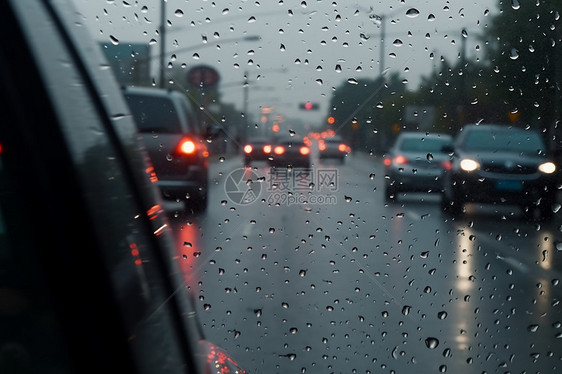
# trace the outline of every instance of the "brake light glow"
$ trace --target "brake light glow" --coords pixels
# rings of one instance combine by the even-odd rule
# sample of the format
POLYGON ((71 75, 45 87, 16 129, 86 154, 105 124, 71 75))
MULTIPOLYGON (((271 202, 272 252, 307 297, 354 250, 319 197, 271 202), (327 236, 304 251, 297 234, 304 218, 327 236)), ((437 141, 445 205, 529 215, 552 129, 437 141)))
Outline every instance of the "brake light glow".
POLYGON ((345 145, 347 144, 342 143, 338 145, 338 150, 341 152, 347 152, 347 148, 349 148, 345 145))
POLYGON ((274 153, 277 155, 281 155, 285 153, 285 148, 282 146, 276 146, 274 149, 274 153))
POLYGON ((319 140, 318 146, 319 148, 319 150, 324 151, 327 147, 324 141, 325 140, 319 140))
POLYGON ((442 164, 441 165, 443 169, 447 170, 451 170, 452 168, 452 163, 449 161, 444 161, 440 163, 442 164))
POLYGON ((248 154, 252 152, 253 151, 253 147, 252 146, 248 144, 249 145, 245 145, 244 148, 244 152, 248 154))
POLYGON ((264 145, 263 148, 263 152, 267 154, 271 153, 272 148, 271 145, 264 145))
POLYGON ((299 152, 303 155, 308 155, 310 153, 310 149, 308 147, 304 146, 302 146, 301 148, 300 146, 299 152))
POLYGON ((195 153, 196 149, 196 145, 191 139, 187 138, 181 140, 178 147, 178 153, 189 155, 195 153))
POLYGON ((393 163, 392 162, 390 158, 385 158, 384 160, 384 164, 385 166, 389 166, 393 163))
POLYGON ((400 165, 405 164, 409 163, 408 162, 407 158, 402 155, 401 155, 394 157, 394 163, 400 165))

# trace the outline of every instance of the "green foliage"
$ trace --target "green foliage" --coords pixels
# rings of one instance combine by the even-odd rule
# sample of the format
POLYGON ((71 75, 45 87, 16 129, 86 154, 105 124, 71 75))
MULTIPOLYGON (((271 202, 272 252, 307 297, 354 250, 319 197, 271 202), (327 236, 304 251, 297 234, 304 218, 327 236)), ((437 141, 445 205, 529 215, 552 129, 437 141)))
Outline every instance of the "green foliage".
POLYGON ((387 118, 401 114, 394 109, 394 114, 385 109, 384 101, 393 102, 405 92, 405 87, 398 74, 391 74, 387 79, 379 78, 371 80, 367 79, 359 80, 355 85, 345 81, 336 89, 330 103, 330 110, 329 114, 335 118, 335 124, 331 127, 339 134, 349 141, 353 147, 368 150, 375 148, 379 149, 383 145, 386 133, 390 131, 391 121, 387 118))
POLYGON ((490 77, 490 83, 497 87, 499 96, 506 101, 512 110, 519 110, 522 120, 531 125, 539 123, 546 125, 554 121, 560 105, 555 105, 555 100, 559 100, 557 84, 558 86, 561 76, 562 55, 559 51, 561 39, 559 10, 562 6, 562 0, 538 0, 531 2, 520 2, 520 6, 512 7, 511 2, 502 2, 501 12, 491 20, 489 29, 483 38, 486 42, 488 57, 493 73, 490 77))

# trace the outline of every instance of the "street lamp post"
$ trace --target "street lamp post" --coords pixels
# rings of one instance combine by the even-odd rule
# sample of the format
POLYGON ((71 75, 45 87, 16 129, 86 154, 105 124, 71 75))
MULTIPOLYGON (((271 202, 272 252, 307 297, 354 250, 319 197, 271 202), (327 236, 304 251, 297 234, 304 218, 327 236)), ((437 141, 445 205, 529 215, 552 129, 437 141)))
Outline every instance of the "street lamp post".
MULTIPOLYGON (((392 12, 384 14, 373 14, 368 17, 375 19, 379 21, 381 25, 381 35, 380 56, 380 62, 379 71, 381 78, 384 72, 385 50, 386 28, 386 20, 387 18, 404 11, 404 8, 396 9, 392 12)), ((369 11, 372 12, 372 7, 369 11)))

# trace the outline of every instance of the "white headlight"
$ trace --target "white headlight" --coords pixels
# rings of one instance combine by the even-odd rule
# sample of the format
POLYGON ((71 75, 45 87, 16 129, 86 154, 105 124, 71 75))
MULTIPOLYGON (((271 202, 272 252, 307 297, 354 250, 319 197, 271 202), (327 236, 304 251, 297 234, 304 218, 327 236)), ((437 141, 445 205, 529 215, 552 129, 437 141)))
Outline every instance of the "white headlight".
POLYGON ((546 174, 550 174, 554 172, 556 170, 556 166, 554 163, 550 162, 547 162, 540 165, 539 165, 538 169, 542 172, 546 174))
POLYGON ((461 169, 465 171, 473 171, 479 168, 481 166, 480 165, 477 161, 470 159, 463 159, 462 161, 461 159, 460 165, 461 169))

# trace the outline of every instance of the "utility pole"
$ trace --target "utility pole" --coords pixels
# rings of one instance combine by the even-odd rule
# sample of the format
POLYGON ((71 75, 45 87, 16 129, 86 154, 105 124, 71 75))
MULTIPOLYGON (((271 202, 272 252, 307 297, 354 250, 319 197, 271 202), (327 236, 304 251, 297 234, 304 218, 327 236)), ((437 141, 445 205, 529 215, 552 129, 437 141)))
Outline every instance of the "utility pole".
POLYGON ((385 30, 385 15, 380 15, 381 29, 381 35, 380 56, 380 64, 379 69, 380 77, 384 76, 383 75, 384 69, 385 49, 385 37, 386 39, 385 30))
POLYGON ((463 126, 467 121, 467 113, 466 115, 467 104, 466 81, 467 71, 468 69, 466 65, 466 42, 467 36, 466 30, 464 27, 461 32, 461 40, 460 63, 460 72, 461 72, 459 92, 460 102, 458 117, 459 121, 459 128, 463 126))
POLYGON ((159 78, 159 86, 164 89, 165 86, 165 57, 166 49, 165 51, 166 39, 166 0, 161 0, 161 8, 160 33, 160 39, 159 78))
POLYGON ((246 141, 248 122, 248 114, 249 88, 248 71, 244 71, 243 94, 243 119, 241 132, 240 137, 242 143, 246 141))

